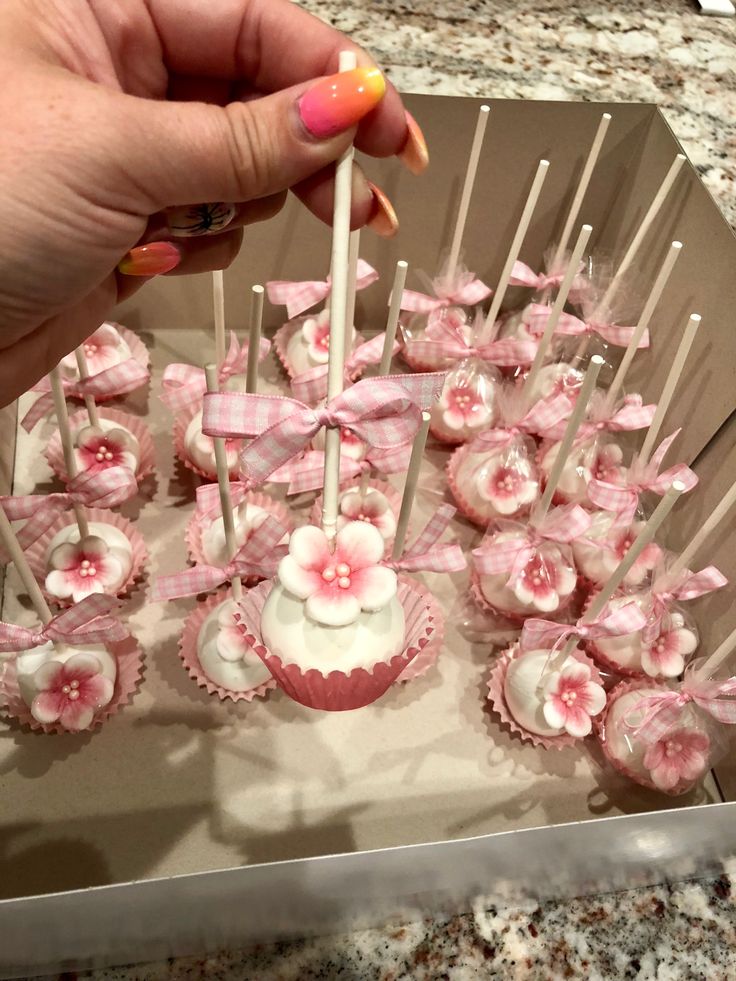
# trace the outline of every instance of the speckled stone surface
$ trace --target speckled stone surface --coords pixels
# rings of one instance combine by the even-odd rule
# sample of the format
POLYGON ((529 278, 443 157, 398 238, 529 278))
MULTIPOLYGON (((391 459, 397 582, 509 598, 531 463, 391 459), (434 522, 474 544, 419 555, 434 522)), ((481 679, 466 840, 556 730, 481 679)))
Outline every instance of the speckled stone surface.
MULTIPOLYGON (((373 0, 369 3, 307 0, 304 5, 370 48, 398 87, 412 92, 495 97, 655 102, 661 108, 729 220, 736 225, 736 20, 701 18, 689 0, 640 0, 564 3, 559 0, 373 0)), ((111 981, 215 979, 226 981, 307 981, 318 978, 351 981, 467 981, 475 978, 544 981, 568 978, 601 981, 636 979, 719 981, 736 977, 736 887, 730 874, 736 865, 718 878, 565 902, 511 908, 482 897, 465 915, 328 938, 307 940, 133 967, 59 976, 67 980, 111 981)))

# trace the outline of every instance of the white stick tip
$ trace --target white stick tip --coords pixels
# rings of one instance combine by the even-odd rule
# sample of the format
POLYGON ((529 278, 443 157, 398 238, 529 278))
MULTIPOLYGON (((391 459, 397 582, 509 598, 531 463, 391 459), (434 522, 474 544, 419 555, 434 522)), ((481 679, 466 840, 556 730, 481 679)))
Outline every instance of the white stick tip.
POLYGON ((486 114, 490 112, 490 106, 486 104, 484 104, 480 106, 480 112, 486 114))
POLYGON ((607 112, 602 115, 602 119, 607 121, 608 123, 612 119, 612 115, 607 112))
POLYGON ((599 367, 601 367, 606 363, 603 357, 599 355, 594 355, 591 359, 591 363, 599 367))
POLYGON ((684 493, 686 489, 686 486, 684 482, 679 480, 674 480, 671 486, 672 490, 676 492, 678 495, 684 493))
POLYGON ((677 161, 684 162, 686 159, 686 155, 682 153, 678 154, 677 153, 676 159, 677 161))
POLYGON ((591 225, 585 223, 582 227, 582 231, 586 233, 586 234, 590 234, 593 230, 591 225))
POLYGON ((404 260, 398 260, 397 263, 397 267, 403 270, 408 269, 408 262, 404 260))
POLYGON ((683 247, 683 243, 679 241, 675 240, 672 244, 671 248, 678 251, 683 247))
POLYGON ((264 288, 261 284, 257 284, 252 286, 252 293, 255 294, 259 295, 264 293, 264 288))
POLYGON ((549 166, 550 164, 548 160, 545 159, 541 159, 539 165, 540 169, 542 169, 546 170, 549 166))
POLYGON ((426 423, 430 421, 431 419, 431 413, 423 409, 422 414, 422 421, 426 423))
POLYGON ((690 321, 696 324, 700 324, 700 323, 702 319, 701 315, 697 314, 698 313, 694 313, 690 315, 690 321))

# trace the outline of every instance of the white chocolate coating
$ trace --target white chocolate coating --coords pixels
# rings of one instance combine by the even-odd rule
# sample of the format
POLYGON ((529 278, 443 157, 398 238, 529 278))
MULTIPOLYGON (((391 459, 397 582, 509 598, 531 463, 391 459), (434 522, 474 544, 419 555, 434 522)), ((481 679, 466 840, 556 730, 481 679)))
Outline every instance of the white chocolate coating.
POLYGON ((21 696, 29 708, 38 692, 34 679, 35 673, 41 665, 51 661, 57 661, 64 664, 74 655, 81 653, 94 655, 100 662, 102 669, 102 675, 114 684, 117 674, 117 663, 115 658, 103 645, 81 645, 71 646, 63 644, 54 645, 50 642, 31 650, 18 653, 16 657, 17 680, 21 696))
POLYGON ((305 614, 305 603, 276 582, 268 597, 262 612, 261 633, 266 646, 286 664, 297 664, 303 673, 314 668, 325 676, 334 670, 348 674, 357 667, 370 671, 378 662, 387 662, 405 649, 405 622, 403 609, 396 595, 384 608, 374 612, 361 612, 355 621, 345 626, 331 627, 310 620, 305 614))
MULTIPOLYGON (((504 697, 508 710, 520 727, 534 734, 545 737, 554 737, 564 734, 564 729, 551 727, 546 721, 543 713, 544 707, 544 682, 550 671, 550 650, 531 650, 511 661, 508 666, 504 683, 504 697)), ((576 660, 569 656, 556 670, 561 670, 576 660)))
MULTIPOLYGON (((127 580, 132 568, 132 546, 127 536, 121 530, 110 524, 94 521, 89 523, 89 534, 102 539, 107 545, 110 552, 119 562, 122 570, 120 576, 112 583, 108 584, 104 592, 113 593, 127 580)), ((64 543, 78 543, 80 539, 79 530, 76 522, 66 526, 54 535, 47 547, 45 555, 45 564, 47 573, 50 569, 50 557, 55 548, 64 543)), ((55 591, 50 589, 47 582, 46 587, 49 594, 56 595, 55 591)))
MULTIPOLYGON (((91 375, 128 360, 132 355, 130 347, 120 334, 114 324, 110 322, 105 322, 82 345, 85 352, 88 368, 91 375), (100 347, 96 341, 102 340, 104 347, 100 347)), ((78 380, 79 374, 75 355, 72 351, 61 360, 60 365, 62 375, 65 380, 78 380)))
MULTIPOLYGON (((325 309, 318 314, 310 314, 303 318, 299 326, 289 339, 286 349, 286 357, 292 372, 295 376, 303 373, 318 365, 327 363, 327 347, 323 350, 311 343, 305 335, 305 327, 316 324, 319 330, 323 330, 329 326, 329 310, 325 309)), ((353 326, 352 331, 351 342, 346 352, 347 357, 357 344, 358 336, 353 326)))
MULTIPOLYGON (((575 562, 578 569, 584 576, 596 585, 602 585, 607 582, 634 540, 643 527, 645 522, 636 521, 628 528, 611 536, 611 531, 615 518, 613 513, 599 512, 593 516, 592 524, 581 540, 574 541, 572 545, 575 562), (616 546, 611 548, 597 546, 594 542, 605 540, 611 537, 609 544, 616 546)), ((634 564, 624 579, 626 586, 639 586, 657 561, 658 550, 650 549, 651 561, 646 558, 647 549, 634 564)))
POLYGON ((447 374, 440 398, 431 408, 431 423, 433 432, 448 441, 458 443, 467 441, 493 425, 497 418, 497 390, 500 380, 497 372, 476 362, 468 361, 460 364, 447 374))
POLYGON ((608 753, 639 777, 646 783, 651 783, 651 775, 643 762, 648 746, 640 739, 633 738, 624 722, 624 717, 632 727, 642 721, 643 710, 635 713, 631 711, 643 698, 662 693, 662 688, 642 688, 627 692, 610 702, 606 717, 605 732, 605 740, 608 753))
POLYGON ((571 395, 582 385, 583 373, 566 362, 560 362, 542 366, 527 396, 529 404, 558 392, 564 391, 571 395))
MULTIPOLYGON (((205 560, 209 565, 225 565, 229 558, 225 536, 223 519, 221 515, 216 518, 202 532, 201 542, 205 560)), ((268 515, 266 510, 247 502, 243 502, 232 510, 236 543, 238 548, 246 542, 251 533, 261 525, 268 515)), ((287 543, 289 537, 286 533, 280 543, 287 543)))
MULTIPOLYGON (((551 541, 538 546, 535 558, 527 565, 520 576, 510 583, 509 573, 479 576, 480 590, 488 603, 501 613, 535 616, 553 613, 564 607, 576 587, 577 576, 568 551, 551 541)), ((520 530, 500 532, 493 536, 493 540, 498 543, 526 538, 524 532, 520 530)))
MULTIPOLYGON (((587 489, 588 485, 593 477, 603 480, 611 479, 611 467, 618 468, 623 456, 621 449, 608 437, 599 436, 591 440, 587 440, 571 450, 565 462, 554 496, 568 503, 589 504, 587 489)), ((561 443, 554 443, 545 451, 540 463, 540 469, 544 477, 548 476, 556 459, 561 443)))
POLYGON ((204 675, 216 685, 234 692, 248 691, 263 684, 271 678, 270 673, 258 656, 249 648, 235 626, 233 615, 238 608, 234 600, 226 599, 208 614, 201 627, 197 639, 197 655, 204 675))
MULTIPOLYGON (((184 446, 186 454, 199 469, 211 476, 217 476, 213 439, 202 433, 202 424, 203 414, 200 409, 191 419, 184 434, 184 446)), ((241 440, 226 440, 226 456, 228 471, 231 477, 236 477, 239 472, 239 451, 242 444, 241 440)))
POLYGON ((503 468, 506 450, 491 450, 478 453, 464 452, 455 472, 455 483, 461 495, 471 509, 483 518, 489 521, 499 517, 510 517, 526 512, 539 496, 539 480, 536 466, 530 454, 525 452, 514 459, 513 469, 519 480, 518 492, 496 497, 489 489, 493 481, 502 483, 513 478, 503 468))

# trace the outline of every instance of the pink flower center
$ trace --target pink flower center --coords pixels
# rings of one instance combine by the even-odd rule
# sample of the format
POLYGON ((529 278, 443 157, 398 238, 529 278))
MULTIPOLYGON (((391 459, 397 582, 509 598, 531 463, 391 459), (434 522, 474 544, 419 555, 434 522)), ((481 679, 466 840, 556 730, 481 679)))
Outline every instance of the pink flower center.
POLYGON ((682 749, 682 745, 673 740, 667 740, 665 744, 665 752, 668 757, 676 756, 681 753, 682 749))
POLYGON ((97 570, 88 559, 84 559, 81 563, 79 571, 80 576, 84 578, 96 576, 97 570))
POLYGON ((80 697, 79 684, 79 680, 74 680, 69 683, 62 686, 62 693, 67 696, 71 700, 75 700, 80 697))
POLYGON ((101 442, 96 452, 95 457, 98 462, 105 462, 113 460, 114 455, 111 449, 105 444, 101 442))
POLYGON ((323 570, 322 575, 323 580, 328 583, 333 583, 337 578, 337 586, 343 589, 348 589, 351 585, 351 567, 345 563, 340 563, 335 567, 328 567, 323 570))
POLYGON ((573 691, 566 691, 561 695, 561 699, 566 705, 570 706, 576 701, 577 697, 577 693, 573 691))
POLYGON ((88 342, 84 344, 84 352, 87 357, 94 356, 97 352, 98 348, 96 344, 88 342))

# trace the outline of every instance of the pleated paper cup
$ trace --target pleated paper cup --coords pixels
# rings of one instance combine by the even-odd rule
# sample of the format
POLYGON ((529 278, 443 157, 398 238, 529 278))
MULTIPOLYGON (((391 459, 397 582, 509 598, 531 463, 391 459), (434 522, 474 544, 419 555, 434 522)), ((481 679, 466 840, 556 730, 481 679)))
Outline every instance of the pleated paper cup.
POLYGON ((130 636, 124 640, 106 645, 107 650, 117 659, 117 673, 112 700, 97 712, 91 725, 78 733, 65 729, 58 723, 47 725, 39 723, 32 715, 30 709, 21 696, 17 679, 15 654, 8 658, 0 668, 0 708, 11 718, 15 719, 20 725, 33 731, 48 734, 64 734, 73 736, 92 731, 98 728, 109 718, 130 702, 141 680, 143 668, 143 654, 134 637, 130 636))
POLYGON ((270 691, 277 687, 276 681, 272 678, 253 688, 242 691, 234 691, 218 685, 212 681, 205 675, 197 654, 197 642, 200 630, 209 614, 224 601, 230 597, 229 590, 221 590, 210 595, 196 606, 186 619, 179 643, 179 656, 190 677, 211 695, 215 695, 222 701, 229 699, 234 702, 244 701, 250 703, 253 699, 263 697, 270 691))
POLYGON ((262 639, 260 625, 262 610, 273 584, 272 580, 260 584, 245 594, 241 602, 241 629, 248 643, 267 666, 279 685, 290 698, 308 707, 325 711, 345 711, 359 708, 372 703, 382 696, 413 660, 431 643, 436 629, 423 596, 409 587, 403 582, 399 582, 398 597, 404 610, 406 625, 406 645, 401 654, 375 664, 370 670, 359 668, 346 674, 337 670, 325 675, 317 669, 302 670, 298 665, 285 663, 267 648, 262 639))
MULTIPOLYGON (((135 475, 139 483, 155 471, 155 459, 153 442, 150 431, 144 422, 138 417, 114 408, 97 407, 100 418, 123 427, 132 433, 138 441, 140 449, 140 456, 135 475)), ((52 469, 63 483, 68 483, 68 478, 59 429, 56 427, 46 448, 46 457, 52 469)), ((85 408, 72 414, 69 421, 72 432, 89 425, 88 415, 85 408)))
MULTIPOLYGON (((132 523, 122 516, 110 510, 94 508, 83 508, 88 521, 107 524, 122 532, 130 541, 132 548, 132 563, 129 575, 114 595, 121 597, 126 596, 138 586, 145 575, 149 555, 143 539, 132 523)), ((74 513, 70 512, 59 516, 27 550, 26 555, 33 574, 41 585, 43 593, 50 602, 63 607, 72 605, 72 599, 61 599, 48 593, 44 585, 48 570, 45 560, 46 551, 54 536, 65 527, 76 524, 74 513)))
POLYGON ((434 631, 430 641, 409 663, 396 680, 399 683, 404 683, 425 675, 436 662, 443 647, 445 632, 445 622, 443 613, 431 591, 409 576, 401 574, 399 578, 401 584, 405 586, 422 599, 426 606, 434 631))
POLYGON ((273 348, 280 364, 289 379, 293 378, 295 374, 292 367, 289 362, 287 351, 289 342, 298 329, 300 328, 304 318, 301 317, 285 322, 276 332, 273 339, 273 348))
POLYGON ((469 451, 467 445, 462 445, 455 450, 448 459, 445 470, 449 489, 459 511, 473 523, 482 528, 486 528, 495 520, 495 516, 484 516, 473 507, 462 492, 456 478, 458 468, 469 451))
MULTIPOLYGON (((220 516, 219 513, 211 517, 203 516, 195 511, 188 522, 185 534, 188 555, 191 561, 198 564, 210 564, 203 551, 202 538, 203 534, 210 526, 215 518, 220 516)), ((266 494, 256 491, 247 492, 245 499, 249 505, 258 507, 272 515, 283 524, 289 534, 294 530, 295 524, 293 517, 284 504, 275 500, 266 494)), ((250 584, 254 584, 259 580, 255 579, 250 584)))
MULTIPOLYGON (((493 661, 487 683, 488 693, 488 700, 493 711, 500 719, 503 726, 520 737, 522 741, 530 743, 534 746, 550 750, 560 750, 581 744, 582 740, 565 733, 555 737, 544 737, 526 730, 512 716, 505 700, 504 687, 509 664, 522 654, 517 644, 505 650, 493 661)), ((591 669, 593 681, 600 684, 601 679, 593 663, 578 650, 571 655, 591 669)))

